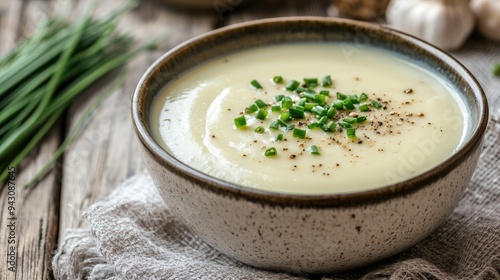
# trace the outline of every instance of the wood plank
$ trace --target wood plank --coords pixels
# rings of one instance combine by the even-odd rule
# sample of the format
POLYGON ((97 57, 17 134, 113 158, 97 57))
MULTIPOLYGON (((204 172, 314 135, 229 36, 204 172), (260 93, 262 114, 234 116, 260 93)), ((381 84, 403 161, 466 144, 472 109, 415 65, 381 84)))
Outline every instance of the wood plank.
MULTIPOLYGON (((145 171, 138 143, 131 122, 130 111, 131 97, 140 78, 150 64, 156 60, 159 56, 172 47, 194 36, 210 30, 215 26, 216 19, 214 13, 204 14, 197 14, 195 18, 172 10, 156 1, 140 1, 140 6, 132 12, 126 15, 120 23, 120 27, 127 32, 131 33, 141 43, 147 42, 153 38, 161 38, 160 49, 139 55, 130 65, 125 84, 108 98, 101 107, 96 110, 83 133, 74 143, 64 157, 61 199, 60 224, 60 241, 67 229, 85 226, 80 217, 81 212, 110 192, 118 184, 133 175, 145 171)), ((75 125, 84 110, 96 96, 79 99, 76 105, 71 108, 68 118, 70 130, 75 125)), ((98 7, 98 13, 102 14, 117 7, 123 1, 112 1, 98 7)), ((95 91, 101 90, 97 87, 95 91)))
MULTIPOLYGON (((49 265, 52 253, 56 247, 58 231, 58 217, 60 186, 57 173, 51 173, 35 188, 31 190, 22 189, 23 185, 42 167, 59 145, 61 129, 56 126, 35 150, 31 152, 27 159, 16 168, 15 191, 15 215, 18 220, 7 220, 10 216, 7 207, 7 188, 3 188, 0 195, 0 254, 2 258, 0 266, 0 279, 51 279, 51 274, 49 265), (6 259, 10 246, 14 246, 14 250, 16 254, 16 268, 14 272, 8 270, 9 266, 6 259), (15 236, 15 243, 9 244, 8 224, 15 223, 12 232, 15 236)), ((7 7, 7 13, 2 14, 0 29, 1 44, 0 49, 2 53, 13 47, 16 39, 23 37, 25 31, 33 29, 44 11, 49 11, 53 8, 45 1, 30 1, 2 0, 2 7, 7 7)))

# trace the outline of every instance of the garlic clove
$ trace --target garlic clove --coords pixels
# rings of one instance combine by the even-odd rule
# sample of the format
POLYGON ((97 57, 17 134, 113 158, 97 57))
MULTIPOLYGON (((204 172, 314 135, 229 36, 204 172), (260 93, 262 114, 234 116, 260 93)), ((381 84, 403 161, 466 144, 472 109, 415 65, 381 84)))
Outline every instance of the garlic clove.
POLYGON ((479 33, 488 38, 495 40, 500 40, 500 0, 473 0, 470 2, 470 6, 477 19, 477 26, 479 33))
POLYGON ((463 0, 391 0, 386 13, 387 21, 392 27, 420 38, 443 49, 451 50, 459 48, 465 41, 474 28, 475 23, 475 19, 473 14, 467 3, 463 0))

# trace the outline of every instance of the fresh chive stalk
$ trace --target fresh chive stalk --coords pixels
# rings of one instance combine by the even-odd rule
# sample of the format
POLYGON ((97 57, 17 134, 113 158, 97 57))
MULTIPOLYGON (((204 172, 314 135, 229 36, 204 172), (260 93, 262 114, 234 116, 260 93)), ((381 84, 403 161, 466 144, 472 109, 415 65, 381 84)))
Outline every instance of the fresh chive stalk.
MULTIPOLYGON (((105 76, 129 62, 142 49, 132 50, 133 40, 130 36, 117 34, 116 30, 118 17, 135 6, 131 2, 102 20, 91 18, 90 13, 72 23, 65 19, 52 17, 48 19, 27 39, 0 59, 0 101, 2 105, 0 111, 0 184, 8 177, 7 166, 17 166, 41 140, 59 119, 77 96, 84 94, 91 85, 105 76)), ((71 133, 53 156, 58 158, 74 137, 71 133)), ((42 174, 48 170, 44 166, 42 174)), ((48 162, 53 166, 53 160, 48 162)))

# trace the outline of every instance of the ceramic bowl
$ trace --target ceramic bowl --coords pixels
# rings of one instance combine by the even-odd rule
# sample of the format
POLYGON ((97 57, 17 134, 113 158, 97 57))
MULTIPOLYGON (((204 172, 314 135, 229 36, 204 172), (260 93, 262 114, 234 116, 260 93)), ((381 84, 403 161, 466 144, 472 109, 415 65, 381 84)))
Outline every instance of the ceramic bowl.
POLYGON ((143 148, 146 166, 159 192, 171 211, 201 238, 219 251, 241 262, 259 268, 297 273, 317 273, 345 271, 384 259, 408 248, 434 231, 449 215, 460 200, 476 166, 488 117, 486 98, 478 82, 465 67, 444 52, 415 38, 382 26, 348 20, 308 17, 271 19, 245 23, 216 30, 186 42, 168 52, 152 65, 139 82, 133 98, 132 111, 134 126, 143 148), (418 176, 402 182, 367 191, 352 193, 321 195, 284 194, 252 189, 211 177, 184 164, 162 149, 152 136, 148 122, 152 100, 164 85, 184 71, 220 54, 261 45, 299 41, 322 41, 349 42, 362 47, 368 45, 386 49, 434 71, 454 86, 466 105, 470 124, 467 128, 465 142, 452 156, 434 168, 418 176))

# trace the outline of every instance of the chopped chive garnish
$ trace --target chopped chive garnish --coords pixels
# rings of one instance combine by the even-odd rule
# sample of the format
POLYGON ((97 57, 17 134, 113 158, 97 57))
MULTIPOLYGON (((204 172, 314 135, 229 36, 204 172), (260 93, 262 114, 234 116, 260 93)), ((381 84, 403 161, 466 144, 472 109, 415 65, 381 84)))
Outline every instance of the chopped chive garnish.
POLYGON ((357 118, 357 123, 361 123, 366 121, 367 119, 367 117, 365 116, 361 116, 357 118))
POLYGON ((275 98, 276 101, 279 102, 286 96, 284 95, 276 95, 275 98))
POLYGON ((298 86, 294 91, 297 93, 301 93, 306 91, 306 89, 300 86, 298 86))
POLYGON ((354 94, 355 95, 350 95, 349 98, 353 104, 359 104, 360 102, 358 96, 354 94))
POLYGON ((331 119, 334 118, 337 112, 335 108, 334 107, 330 107, 327 112, 326 115, 327 117, 331 119))
POLYGON ((370 111, 369 106, 365 103, 362 104, 358 107, 360 111, 365 112, 370 111))
POLYGON ((327 111, 328 110, 323 107, 318 105, 318 106, 313 107, 311 110, 312 113, 316 115, 321 116, 325 115, 327 111))
POLYGON ((326 96, 329 96, 330 95, 330 91, 328 90, 322 90, 318 93, 326 96))
POLYGON ((290 91, 294 91, 300 84, 299 82, 295 80, 290 80, 292 81, 289 81, 285 88, 286 90, 290 91))
POLYGON ((274 82, 278 84, 281 84, 283 81, 283 77, 281 76, 274 76, 273 79, 274 82))
POLYGON ((288 124, 285 126, 285 130, 288 131, 292 130, 296 127, 295 126, 294 124, 288 124))
POLYGON ((380 103, 375 100, 371 100, 371 102, 374 107, 374 108, 379 109, 381 109, 383 107, 380 103))
POLYGON ((305 111, 305 107, 300 105, 296 105, 298 106, 295 106, 295 109, 299 110, 304 112, 305 111))
POLYGON ((327 115, 323 116, 319 119, 319 123, 324 124, 326 124, 328 121, 329 120, 327 116, 325 116, 327 115))
POLYGON ((355 109, 355 107, 352 102, 350 98, 347 98, 342 101, 342 102, 345 108, 349 110, 351 110, 355 109))
POLYGON ((265 132, 265 128, 263 126, 259 126, 255 128, 254 131, 255 132, 261 134, 265 132))
POLYGON ((314 100, 320 104, 325 104, 326 98, 326 96, 321 94, 315 94, 315 96, 314 100))
POLYGON ((285 112, 280 115, 280 120, 285 121, 283 122, 287 122, 291 120, 292 118, 290 112, 288 111, 289 112, 285 112))
POLYGON ((310 148, 310 154, 316 155, 320 155, 320 153, 318 147, 316 145, 312 145, 310 148))
POLYGON ((277 155, 277 151, 275 147, 270 147, 272 148, 268 148, 265 152, 264 155, 267 157, 271 156, 275 156, 277 155))
POLYGON ((306 134, 306 130, 302 130, 302 129, 295 128, 293 131, 293 137, 304 139, 306 134))
POLYGON ((305 78, 303 79, 305 83, 308 88, 313 88, 318 86, 318 79, 316 78, 305 78))
POLYGON ((321 126, 321 123, 317 122, 313 122, 311 123, 310 123, 306 126, 310 129, 313 129, 321 126))
POLYGON ((337 99, 341 100, 345 100, 347 97, 346 95, 340 92, 337 92, 336 95, 337 99))
POLYGON ((351 128, 351 125, 350 124, 343 121, 338 121, 338 125, 342 128, 348 129, 346 128, 351 128))
POLYGON ((332 105, 334 108, 335 106, 335 109, 339 110, 343 110, 344 108, 343 101, 341 100, 335 100, 332 105))
POLYGON ((275 141, 282 141, 283 139, 283 133, 282 135, 281 133, 277 135, 275 139, 275 141))
POLYGON ((356 138, 356 129, 354 128, 347 128, 346 131, 347 137, 351 139, 356 138))
POLYGON ((234 121, 236 128, 240 128, 246 126, 246 120, 245 116, 242 116, 235 118, 234 121))
POLYGON ((303 109, 302 111, 295 108, 289 108, 289 112, 291 117, 294 118, 300 119, 304 118, 305 115, 303 109))
POLYGON ((333 84, 333 83, 330 75, 329 75, 322 77, 322 86, 326 87, 334 85, 333 84))
POLYGON ((336 129, 336 123, 332 121, 331 121, 327 124, 326 125, 326 126, 328 130, 329 131, 334 132, 336 129))
POLYGON ((343 121, 350 124, 356 124, 357 122, 357 118, 350 117, 347 117, 343 118, 343 121))
POLYGON ((276 112, 282 111, 281 110, 281 106, 277 105, 271 107, 271 111, 276 112))
POLYGON ((249 106, 245 111, 247 113, 253 113, 257 111, 258 111, 259 107, 255 104, 253 104, 249 106))
POLYGON ((368 98, 368 96, 364 93, 362 93, 359 98, 359 101, 362 102, 366 101, 368 98))
POLYGON ((300 95, 310 101, 315 101, 315 95, 317 94, 310 92, 305 92, 300 95))
POLYGON ((259 109, 259 112, 258 110, 256 118, 261 120, 265 120, 266 116, 267 118, 268 112, 268 111, 264 109, 259 109))
POLYGON ((277 121, 273 121, 270 125, 269 128, 274 130, 278 130, 280 125, 281 124, 277 121))
POLYGON ((293 101, 290 96, 285 96, 281 101, 281 107, 285 109, 289 108, 293 106, 293 101))
POLYGON ((297 103, 297 105, 302 106, 304 106, 307 100, 306 98, 301 98, 297 103))
POLYGON ((260 99, 259 99, 255 101, 255 104, 260 108, 266 107, 267 105, 265 102, 260 99))
POLYGON ((305 111, 311 111, 312 109, 313 108, 319 104, 315 103, 312 103, 306 102, 304 105, 305 111))
POLYGON ((251 83, 252 86, 257 89, 262 89, 262 87, 258 81, 256 80, 252 80, 251 83))

